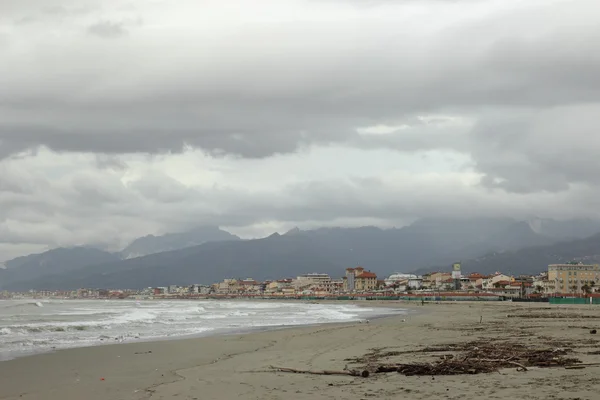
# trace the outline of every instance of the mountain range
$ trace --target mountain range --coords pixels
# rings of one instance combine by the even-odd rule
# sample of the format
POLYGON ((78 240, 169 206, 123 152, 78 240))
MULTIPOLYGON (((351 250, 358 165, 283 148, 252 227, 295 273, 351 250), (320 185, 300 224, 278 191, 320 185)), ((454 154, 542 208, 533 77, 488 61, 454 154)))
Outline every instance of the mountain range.
POLYGON ((296 228, 282 235, 277 233, 261 239, 243 240, 236 236, 214 227, 203 227, 187 232, 145 237, 137 239, 120 252, 114 254, 91 248, 56 249, 40 254, 21 257, 4 263, 5 269, 0 269, 0 289, 15 290, 42 289, 75 289, 81 287, 138 288, 173 284, 182 285, 196 283, 208 284, 228 278, 276 279, 311 272, 322 272, 338 278, 348 266, 362 265, 384 277, 396 271, 411 272, 415 271, 448 270, 451 263, 462 259, 464 272, 490 273, 499 270, 512 273, 538 273, 550 263, 576 259, 595 260, 600 249, 600 223, 592 221, 564 221, 544 220, 520 221, 507 218, 478 218, 474 219, 423 219, 402 228, 382 229, 374 227, 348 228, 325 228, 304 231, 296 228))
POLYGON ((181 249, 198 245, 208 242, 218 241, 241 240, 239 237, 230 233, 213 226, 202 226, 186 232, 170 233, 160 236, 149 235, 136 239, 129 245, 120 252, 121 257, 125 259, 133 258, 161 252, 181 249))

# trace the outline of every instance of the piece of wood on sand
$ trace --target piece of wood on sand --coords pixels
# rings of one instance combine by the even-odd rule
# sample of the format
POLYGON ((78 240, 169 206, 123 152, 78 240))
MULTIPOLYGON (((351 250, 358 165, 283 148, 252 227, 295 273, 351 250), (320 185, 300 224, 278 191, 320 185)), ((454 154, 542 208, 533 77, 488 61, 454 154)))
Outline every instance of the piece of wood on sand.
POLYGON ((270 366, 271 369, 276 372, 281 372, 302 374, 323 375, 341 375, 358 377, 362 377, 364 378, 369 377, 369 371, 365 370, 361 371, 357 370, 345 370, 341 371, 337 370, 318 370, 314 371, 308 370, 301 370, 292 368, 282 367, 270 366))

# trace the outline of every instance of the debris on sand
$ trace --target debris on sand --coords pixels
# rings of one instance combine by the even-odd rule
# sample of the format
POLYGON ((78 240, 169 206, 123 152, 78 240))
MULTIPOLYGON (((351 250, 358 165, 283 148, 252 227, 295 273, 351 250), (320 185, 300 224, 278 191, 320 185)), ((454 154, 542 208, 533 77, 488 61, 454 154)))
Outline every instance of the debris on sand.
POLYGON ((459 354, 448 354, 437 356, 438 360, 431 362, 397 363, 389 362, 383 363, 379 362, 380 359, 410 352, 384 352, 378 349, 362 357, 361 361, 367 361, 363 368, 373 373, 397 372, 407 376, 418 375, 451 375, 488 373, 495 372, 502 368, 517 367, 517 371, 527 371, 529 367, 563 367, 572 366, 582 362, 578 359, 565 357, 571 349, 559 348, 532 348, 518 343, 486 341, 462 343, 435 347, 427 347, 420 350, 412 351, 412 353, 441 352, 453 351, 459 354))

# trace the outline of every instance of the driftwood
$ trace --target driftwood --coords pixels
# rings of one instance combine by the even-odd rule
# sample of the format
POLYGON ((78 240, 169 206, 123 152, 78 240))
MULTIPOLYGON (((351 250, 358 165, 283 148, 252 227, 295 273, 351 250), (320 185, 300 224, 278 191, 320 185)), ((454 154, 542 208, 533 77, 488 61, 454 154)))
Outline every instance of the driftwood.
POLYGON ((507 318, 526 318, 531 319, 535 318, 548 319, 599 319, 600 316, 596 315, 584 315, 573 313, 525 313, 521 314, 507 314, 507 318))
POLYGON ((582 364, 580 359, 563 357, 573 350, 565 347, 541 348, 532 348, 520 343, 513 343, 502 341, 484 341, 480 341, 429 347, 418 350, 399 352, 386 352, 381 349, 375 349, 371 352, 356 360, 365 364, 363 368, 373 373, 380 373, 397 372, 408 376, 417 375, 448 375, 473 374, 497 372, 501 368, 517 367, 518 372, 527 372, 529 367, 568 367, 582 364), (448 354, 436 355, 436 361, 428 362, 402 363, 392 362, 389 358, 410 353, 429 353, 431 352, 452 352, 456 354, 448 354))
MULTIPOLYGON (((341 375, 367 378, 371 373, 387 373, 394 372, 409 376, 420 376, 476 374, 497 372, 503 368, 517 367, 517 371, 526 372, 531 367, 562 367, 570 369, 581 369, 595 364, 582 364, 580 359, 565 356, 574 350, 566 347, 533 348, 521 343, 499 340, 480 340, 478 341, 455 344, 449 344, 407 351, 385 351, 381 348, 375 349, 361 357, 346 360, 362 365, 354 369, 340 371, 332 370, 325 370, 313 371, 271 366, 271 371, 303 374, 326 375, 341 375), (413 353, 427 354, 437 352, 453 352, 454 354, 431 355, 436 359, 430 362, 400 363, 392 361, 391 358, 413 353)), ((555 341, 546 341, 545 346, 563 344, 555 341)))
POLYGON ((358 371, 360 370, 341 370, 343 371, 335 370, 323 370, 317 371, 305 370, 301 370, 292 368, 271 366, 271 369, 277 372, 282 372, 303 374, 324 375, 341 375, 358 377, 362 377, 364 378, 369 377, 370 373, 366 370, 358 371))

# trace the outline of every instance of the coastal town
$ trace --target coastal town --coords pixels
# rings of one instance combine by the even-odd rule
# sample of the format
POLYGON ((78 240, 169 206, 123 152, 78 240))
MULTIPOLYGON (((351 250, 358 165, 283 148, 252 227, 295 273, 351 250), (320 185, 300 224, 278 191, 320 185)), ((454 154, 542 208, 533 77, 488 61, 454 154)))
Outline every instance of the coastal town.
POLYGON ((421 275, 397 273, 381 278, 374 272, 359 266, 346 269, 340 279, 324 273, 309 273, 290 278, 260 281, 251 278, 231 278, 209 285, 198 284, 151 287, 140 290, 97 288, 85 288, 69 291, 54 291, 0 292, 0 299, 36 298, 131 299, 170 299, 228 298, 321 299, 345 300, 352 299, 364 299, 449 300, 485 300, 558 301, 562 299, 576 299, 591 303, 600 302, 600 266, 595 264, 584 264, 580 262, 549 265, 547 270, 535 275, 508 275, 501 272, 485 275, 474 272, 463 275, 460 263, 453 264, 449 271, 437 271, 421 275))

